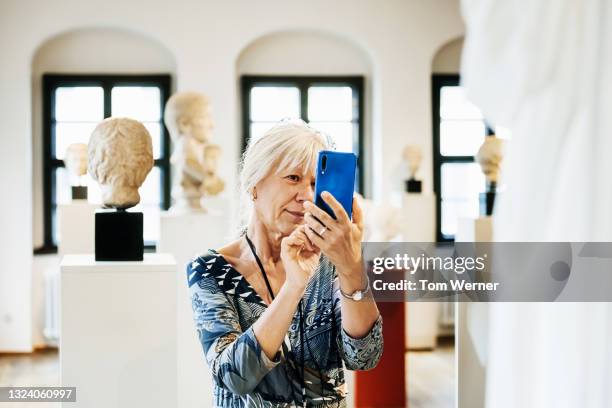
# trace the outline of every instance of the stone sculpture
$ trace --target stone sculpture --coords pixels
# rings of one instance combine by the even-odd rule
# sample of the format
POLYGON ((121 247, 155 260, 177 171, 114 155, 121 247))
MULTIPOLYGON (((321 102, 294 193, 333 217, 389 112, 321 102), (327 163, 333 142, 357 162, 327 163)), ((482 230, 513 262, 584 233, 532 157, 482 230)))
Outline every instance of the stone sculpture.
POLYGON ((109 118, 102 121, 94 130, 90 138, 88 148, 89 163, 88 170, 93 179, 99 183, 102 194, 103 207, 107 208, 126 209, 137 205, 140 200, 139 189, 154 164, 151 137, 144 125, 135 120, 127 118, 109 118))
POLYGON ((128 118, 109 118, 102 121, 94 130, 90 138, 88 148, 89 161, 88 168, 89 174, 100 184, 102 195, 103 207, 115 211, 98 211, 95 215, 95 261, 143 261, 144 246, 143 237, 143 212, 129 212, 125 210, 138 204, 140 200, 139 189, 154 164, 153 156, 152 141, 149 133, 142 123, 128 118))
POLYGON ((224 183, 217 174, 217 167, 221 150, 219 146, 210 143, 210 139, 213 125, 210 115, 208 98, 204 95, 196 92, 180 92, 173 95, 167 102, 164 114, 164 120, 174 144, 174 150, 170 160, 175 169, 171 194, 174 202, 170 210, 174 213, 207 211, 202 204, 202 197, 218 195, 224 188, 224 183))
POLYGON ((83 177, 87 172, 88 163, 87 152, 88 146, 83 143, 72 143, 67 148, 64 157, 64 163, 70 177, 71 181, 72 199, 87 199, 87 186, 83 184, 83 177))
POLYGON ((503 159, 503 140, 498 138, 493 135, 485 137, 485 140, 479 149, 476 156, 476 160, 480 165, 483 172, 486 178, 487 185, 486 187, 484 208, 481 212, 488 216, 492 215, 496 195, 501 163, 503 159))
POLYGON ((416 179, 417 174, 421 164, 423 156, 420 146, 416 145, 407 145, 403 151, 403 158, 406 163, 408 167, 409 174, 409 178, 405 181, 406 185, 406 192, 419 193, 422 191, 422 182, 416 179))

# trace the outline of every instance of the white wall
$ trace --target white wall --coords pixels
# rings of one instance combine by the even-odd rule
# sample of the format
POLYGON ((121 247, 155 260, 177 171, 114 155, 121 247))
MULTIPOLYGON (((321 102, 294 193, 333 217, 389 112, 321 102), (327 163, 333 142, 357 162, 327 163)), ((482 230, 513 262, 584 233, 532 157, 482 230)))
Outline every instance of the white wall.
POLYGON ((373 63, 367 53, 356 44, 344 38, 326 33, 310 31, 286 31, 270 34, 258 39, 244 49, 237 61, 237 74, 266 75, 358 75, 364 77, 364 155, 361 159, 365 165, 364 170, 365 177, 364 184, 366 197, 372 197, 372 157, 371 153, 372 115, 372 89, 371 85, 373 68, 373 63))
MULTIPOLYGON (((432 189, 430 86, 431 60, 440 45, 461 35, 464 31, 457 0, 424 1, 420 0, 340 0, 332 3, 322 0, 296 3, 279 0, 222 2, 210 0, 187 0, 176 3, 145 1, 96 0, 88 2, 65 0, 60 3, 40 2, 33 0, 3 0, 0 16, 0 50, 3 60, 0 76, 0 110, 3 129, 0 135, 0 145, 6 154, 0 164, 0 182, 5 192, 5 199, 0 202, 1 243, 0 248, 0 350, 29 350, 31 346, 31 325, 32 203, 33 142, 32 135, 32 60, 37 48, 47 40, 61 33, 78 28, 105 27, 131 31, 146 36, 171 52, 176 62, 176 85, 179 90, 190 89, 206 92, 213 102, 212 113, 216 121, 215 140, 223 146, 226 160, 222 162, 220 171, 231 185, 235 182, 240 148, 239 101, 237 97, 236 62, 243 49, 260 37, 275 32, 291 30, 324 32, 343 38, 365 51, 372 62, 372 162, 373 198, 384 199, 390 191, 390 174, 396 157, 407 142, 424 145, 424 189, 432 189)), ((79 58, 90 59, 96 50, 91 50, 79 58)))
POLYGON ((447 43, 440 48, 434 57, 432 63, 432 72, 438 74, 459 74, 461 63, 461 55, 463 48, 464 38, 460 37, 447 43))

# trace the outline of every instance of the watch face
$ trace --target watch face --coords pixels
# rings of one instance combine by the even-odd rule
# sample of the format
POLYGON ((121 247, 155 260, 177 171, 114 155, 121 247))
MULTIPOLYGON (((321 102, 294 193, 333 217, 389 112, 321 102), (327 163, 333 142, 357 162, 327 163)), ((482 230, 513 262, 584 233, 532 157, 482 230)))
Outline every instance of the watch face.
POLYGON ((360 291, 358 291, 354 293, 353 298, 356 301, 360 301, 362 298, 362 292, 360 291))

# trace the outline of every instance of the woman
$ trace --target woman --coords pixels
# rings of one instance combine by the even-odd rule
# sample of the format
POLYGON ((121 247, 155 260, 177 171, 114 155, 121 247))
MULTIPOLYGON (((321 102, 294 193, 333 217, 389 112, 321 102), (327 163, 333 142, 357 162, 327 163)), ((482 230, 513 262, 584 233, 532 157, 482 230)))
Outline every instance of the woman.
POLYGON ((354 199, 352 221, 339 203, 329 193, 321 195, 336 214, 336 220, 313 204, 314 174, 318 152, 328 147, 324 137, 304 123, 283 122, 249 145, 243 157, 241 176, 241 190, 249 199, 243 200, 249 220, 238 239, 217 250, 211 249, 188 264, 187 272, 196 326, 215 383, 214 404, 221 407, 346 406, 342 361, 349 370, 367 370, 376 366, 382 354, 382 319, 369 289, 369 283, 362 268, 361 245, 363 225, 361 208, 354 199))

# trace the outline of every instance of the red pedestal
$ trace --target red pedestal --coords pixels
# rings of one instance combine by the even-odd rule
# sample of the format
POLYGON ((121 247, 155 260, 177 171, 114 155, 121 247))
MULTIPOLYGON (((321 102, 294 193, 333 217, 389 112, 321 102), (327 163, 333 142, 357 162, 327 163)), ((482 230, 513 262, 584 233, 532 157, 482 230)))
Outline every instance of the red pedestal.
POLYGON ((384 349, 382 357, 377 367, 369 371, 355 371, 355 407, 391 407, 395 408, 406 407, 407 403, 405 356, 405 303, 401 303, 378 303, 378 307, 383 319, 383 327, 384 349))

